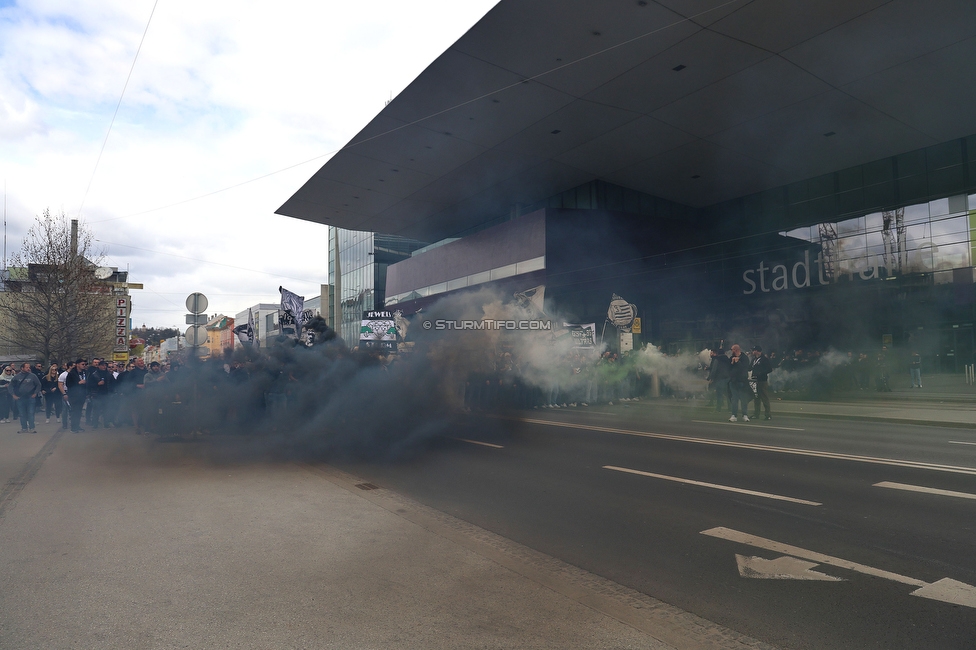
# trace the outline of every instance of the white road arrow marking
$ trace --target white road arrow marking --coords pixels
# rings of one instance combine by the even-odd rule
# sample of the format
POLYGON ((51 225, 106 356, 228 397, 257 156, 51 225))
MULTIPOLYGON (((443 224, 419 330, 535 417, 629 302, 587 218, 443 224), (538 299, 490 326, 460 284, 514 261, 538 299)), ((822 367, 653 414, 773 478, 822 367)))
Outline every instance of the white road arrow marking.
POLYGON ((748 557, 736 554, 737 565, 741 576, 749 578, 772 579, 814 580, 823 581, 842 581, 843 579, 810 570, 818 564, 788 556, 784 556, 773 560, 757 557, 748 557))
POLYGON ((911 593, 911 595, 923 597, 953 604, 976 608, 976 589, 970 585, 947 578, 931 583, 911 593))
POLYGON ((921 580, 871 567, 787 544, 722 527, 702 531, 702 534, 800 558, 819 564, 835 566, 871 576, 878 577, 918 587, 911 595, 968 607, 976 608, 976 587, 947 578, 942 579, 930 584, 921 580))

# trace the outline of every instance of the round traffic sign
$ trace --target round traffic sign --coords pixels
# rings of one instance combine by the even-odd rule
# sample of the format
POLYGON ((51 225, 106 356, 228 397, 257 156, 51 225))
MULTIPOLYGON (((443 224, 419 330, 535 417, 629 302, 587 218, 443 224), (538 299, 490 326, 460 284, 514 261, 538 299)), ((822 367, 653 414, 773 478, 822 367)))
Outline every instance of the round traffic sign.
POLYGON ((205 295, 199 292, 194 292, 189 295, 186 300, 186 308, 193 314, 200 314, 206 312, 208 305, 208 300, 205 295))
POLYGON ((205 345, 208 337, 206 327, 202 325, 191 325, 185 332, 186 341, 187 345, 194 347, 205 345))

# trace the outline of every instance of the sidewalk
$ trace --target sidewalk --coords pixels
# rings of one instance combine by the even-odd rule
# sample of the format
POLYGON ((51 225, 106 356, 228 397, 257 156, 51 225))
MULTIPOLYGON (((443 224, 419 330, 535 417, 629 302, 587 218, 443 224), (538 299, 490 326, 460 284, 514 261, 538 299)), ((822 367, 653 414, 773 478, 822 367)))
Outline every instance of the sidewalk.
POLYGON ((32 460, 36 473, 5 471, 27 480, 9 494, 0 521, 0 647, 11 650, 33 648, 226 648, 445 649, 464 648, 760 650, 769 646, 435 510, 325 465, 274 461, 258 441, 231 437, 198 442, 162 442, 126 429, 64 434, 48 424, 30 438, 0 429, 0 450, 37 448, 32 460))
POLYGON ((895 377, 892 381, 891 392, 879 392, 871 390, 853 392, 848 395, 837 395, 832 401, 802 401, 791 399, 789 394, 771 396, 773 413, 880 421, 893 421, 905 424, 909 423, 970 428, 976 428, 976 387, 967 385, 963 375, 932 375, 923 378, 922 389, 911 389, 908 377, 895 377))
MULTIPOLYGON (((816 401, 804 400, 796 393, 770 393, 772 416, 793 416, 839 418, 873 421, 890 421, 905 424, 936 425, 976 429, 976 386, 966 385, 964 375, 933 375, 923 378, 922 389, 912 389, 907 378, 894 378, 891 392, 878 392, 874 390, 855 391, 845 395, 835 395, 831 401, 816 401)), ((670 404, 692 408, 704 404, 704 400, 676 400, 665 398, 651 398, 643 403, 662 405, 670 404)))

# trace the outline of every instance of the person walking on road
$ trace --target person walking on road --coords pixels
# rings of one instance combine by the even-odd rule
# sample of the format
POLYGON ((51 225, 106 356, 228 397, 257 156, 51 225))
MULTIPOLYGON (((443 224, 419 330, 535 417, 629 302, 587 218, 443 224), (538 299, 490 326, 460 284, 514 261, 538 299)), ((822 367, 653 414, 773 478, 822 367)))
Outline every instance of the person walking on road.
POLYGON ((20 417, 21 425, 20 433, 36 433, 34 417, 36 408, 36 399, 41 393, 41 382, 34 373, 29 362, 21 365, 21 371, 10 381, 9 390, 12 399, 16 405, 20 417))
POLYGON ((750 363, 738 344, 734 344, 731 348, 732 355, 729 361, 729 386, 731 390, 731 413, 730 422, 737 422, 737 413, 741 413, 743 422, 749 422, 748 411, 748 405, 752 400, 752 395, 748 383, 748 375, 750 368, 750 363))
POLYGON ((760 411, 761 405, 765 410, 765 420, 771 420, 770 406, 770 402, 768 394, 768 378, 769 374, 772 370, 772 366, 770 360, 763 352, 761 346, 757 345, 752 348, 753 359, 752 366, 752 378, 756 384, 756 396, 754 406, 754 418, 758 419, 760 415, 760 411))

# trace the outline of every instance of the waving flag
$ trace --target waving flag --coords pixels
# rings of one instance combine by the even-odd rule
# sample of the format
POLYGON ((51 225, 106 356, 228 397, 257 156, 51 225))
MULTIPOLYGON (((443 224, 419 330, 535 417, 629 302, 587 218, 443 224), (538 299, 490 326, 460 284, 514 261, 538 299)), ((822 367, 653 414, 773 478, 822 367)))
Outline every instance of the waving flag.
POLYGON ((303 323, 302 314, 303 316, 305 298, 287 290, 279 285, 279 291, 281 295, 281 310, 286 314, 290 316, 295 325, 296 332, 296 336, 300 334, 303 323))
POLYGON ((251 310, 249 307, 248 314, 248 320, 246 324, 242 324, 234 328, 234 332, 237 336, 240 343, 247 345, 253 345, 254 341, 254 328, 253 315, 251 310))

